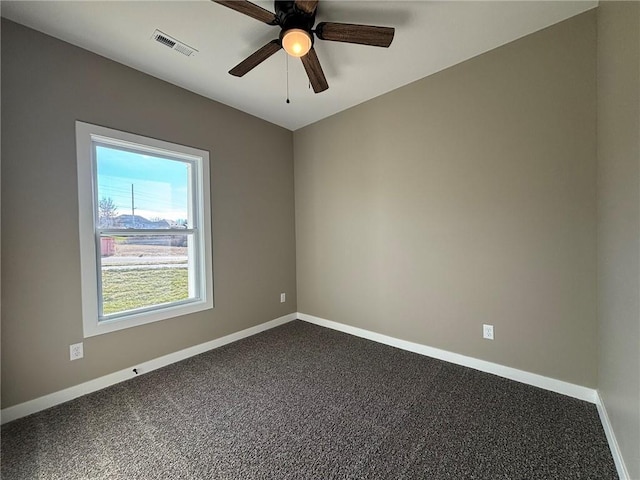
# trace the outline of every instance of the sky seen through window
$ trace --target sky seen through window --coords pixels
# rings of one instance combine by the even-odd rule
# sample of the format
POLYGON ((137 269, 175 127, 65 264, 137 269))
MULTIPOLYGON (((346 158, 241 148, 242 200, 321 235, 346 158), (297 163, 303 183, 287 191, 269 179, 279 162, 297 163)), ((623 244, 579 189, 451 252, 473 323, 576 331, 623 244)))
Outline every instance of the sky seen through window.
POLYGON ((97 194, 98 200, 109 197, 117 207, 117 215, 132 215, 132 184, 133 192, 134 214, 150 220, 159 219, 175 221, 188 218, 188 198, 189 164, 182 161, 169 159, 98 145, 96 147, 98 188, 97 194))

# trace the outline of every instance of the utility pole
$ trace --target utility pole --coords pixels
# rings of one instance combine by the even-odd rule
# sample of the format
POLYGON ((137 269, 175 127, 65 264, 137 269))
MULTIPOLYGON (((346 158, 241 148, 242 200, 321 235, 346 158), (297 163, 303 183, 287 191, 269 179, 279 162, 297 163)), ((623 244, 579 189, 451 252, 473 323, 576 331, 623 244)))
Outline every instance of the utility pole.
POLYGON ((135 224, 134 209, 135 211, 134 204, 134 184, 131 184, 131 220, 132 228, 135 228, 135 224))

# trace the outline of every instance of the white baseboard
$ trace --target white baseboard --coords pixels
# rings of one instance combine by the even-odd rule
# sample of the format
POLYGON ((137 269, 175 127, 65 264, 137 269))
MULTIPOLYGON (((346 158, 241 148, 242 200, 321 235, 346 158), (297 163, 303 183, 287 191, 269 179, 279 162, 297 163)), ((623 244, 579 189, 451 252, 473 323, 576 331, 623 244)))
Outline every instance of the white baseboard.
POLYGON ((596 404, 600 418, 613 458, 620 480, 631 480, 631 479, 623 459, 622 454, 607 412, 599 392, 596 392, 596 404))
POLYGON ((555 379, 498 364, 404 340, 339 323, 299 312, 298 319, 311 323, 398 348, 471 368, 562 394, 593 403, 597 403, 597 390, 555 379))
POLYGON ((134 367, 140 375, 205 352, 270 329, 297 319, 297 313, 292 313, 247 329, 166 355, 89 381, 63 390, 59 391, 13 406, 3 409, 0 414, 2 424, 37 412, 124 381, 136 376, 133 371, 134 367))

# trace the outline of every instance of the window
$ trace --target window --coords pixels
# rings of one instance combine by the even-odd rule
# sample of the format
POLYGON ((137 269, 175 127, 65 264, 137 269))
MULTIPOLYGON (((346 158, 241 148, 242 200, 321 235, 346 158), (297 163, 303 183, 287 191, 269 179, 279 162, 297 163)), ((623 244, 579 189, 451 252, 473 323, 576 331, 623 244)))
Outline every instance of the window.
POLYGON ((76 121, 76 128, 83 323, 85 337, 96 335, 203 310, 213 308, 209 175, 209 152, 76 121))

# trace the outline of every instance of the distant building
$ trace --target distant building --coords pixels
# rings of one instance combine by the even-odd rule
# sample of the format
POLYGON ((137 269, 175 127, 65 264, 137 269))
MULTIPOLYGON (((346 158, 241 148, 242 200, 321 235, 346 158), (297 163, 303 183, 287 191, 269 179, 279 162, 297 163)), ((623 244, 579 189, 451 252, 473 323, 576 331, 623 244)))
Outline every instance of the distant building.
POLYGON ((171 228, 169 221, 163 219, 155 221, 149 220, 144 217, 137 215, 130 215, 123 214, 114 218, 114 228, 124 228, 147 229, 167 229, 171 228))

